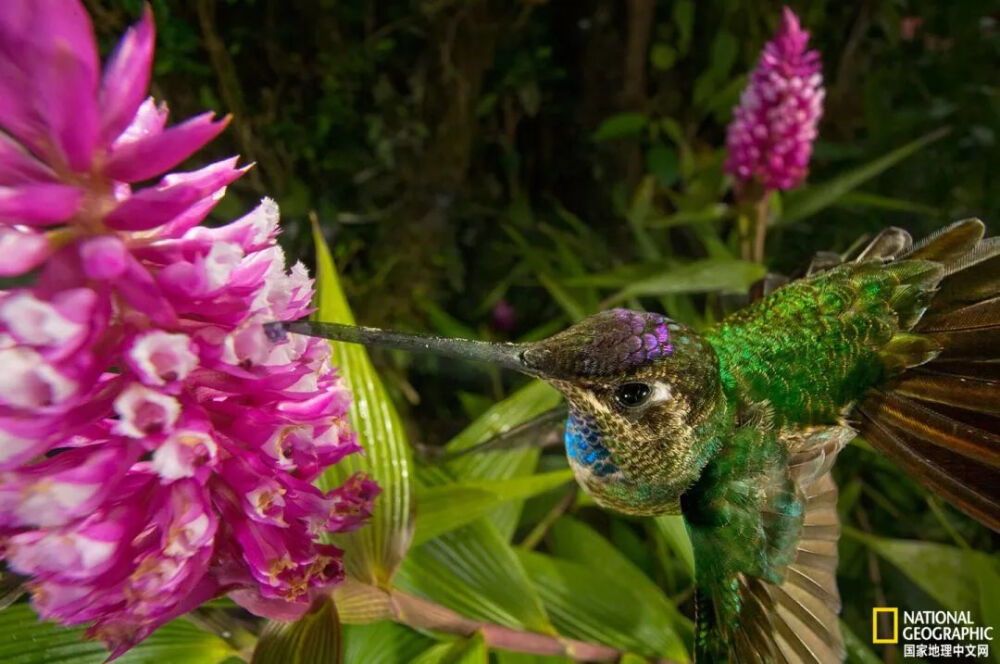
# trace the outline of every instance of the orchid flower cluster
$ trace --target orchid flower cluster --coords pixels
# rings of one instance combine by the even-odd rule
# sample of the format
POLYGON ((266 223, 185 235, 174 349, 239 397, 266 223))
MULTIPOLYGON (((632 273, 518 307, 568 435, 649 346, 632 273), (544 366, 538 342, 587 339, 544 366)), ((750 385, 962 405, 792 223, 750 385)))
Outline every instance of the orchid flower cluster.
POLYGON ((767 43, 734 112, 734 117, 728 129, 725 171, 735 178, 738 191, 757 181, 764 191, 785 190, 799 186, 806 177, 819 122, 822 114, 825 92, 822 86, 821 62, 818 51, 806 49, 810 33, 801 29, 799 19, 791 9, 784 7, 779 28, 773 40, 767 43))
POLYGON ((342 551, 321 541, 327 533, 354 530, 369 516, 378 487, 362 475, 325 494, 311 483, 325 468, 360 449, 345 419, 351 397, 330 365, 330 347, 324 341, 295 336, 276 346, 265 337, 262 323, 307 315, 314 287, 301 263, 286 271, 284 255, 276 243, 278 208, 267 198, 248 215, 220 228, 199 225, 243 169, 231 157, 195 171, 168 174, 154 184, 139 185, 177 166, 222 131, 226 124, 207 113, 166 129, 167 109, 146 97, 155 37, 150 10, 126 33, 101 73, 92 26, 79 0, 7 0, 0 5, 0 274, 21 285, 0 291, 0 553, 10 570, 26 577, 40 616, 68 624, 92 623, 89 634, 104 639, 116 656, 152 632, 157 626, 224 592, 257 615, 289 620, 307 611, 312 596, 342 579, 342 551))

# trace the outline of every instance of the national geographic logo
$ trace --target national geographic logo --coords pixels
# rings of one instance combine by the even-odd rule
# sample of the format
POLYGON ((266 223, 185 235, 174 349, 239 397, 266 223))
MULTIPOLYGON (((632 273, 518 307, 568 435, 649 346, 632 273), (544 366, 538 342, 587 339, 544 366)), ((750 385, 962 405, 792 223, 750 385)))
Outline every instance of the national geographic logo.
POLYGON ((901 621, 899 608, 894 607, 874 607, 872 613, 872 644, 897 644, 903 642, 903 658, 950 658, 954 657, 977 658, 989 658, 994 634, 994 627, 977 625, 970 611, 903 611, 901 621))
POLYGON ((899 615, 898 608, 894 607, 874 607, 872 617, 872 640, 873 644, 898 644, 898 621, 899 615), (888 634, 880 633, 880 624, 882 629, 888 631, 888 634), (881 620, 880 621, 879 615, 885 615, 889 617, 881 620))

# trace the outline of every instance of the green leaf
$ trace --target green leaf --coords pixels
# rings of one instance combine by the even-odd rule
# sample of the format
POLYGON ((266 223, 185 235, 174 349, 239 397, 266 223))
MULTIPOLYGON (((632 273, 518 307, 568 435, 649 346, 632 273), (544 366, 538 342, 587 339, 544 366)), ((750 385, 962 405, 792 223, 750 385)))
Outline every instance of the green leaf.
POLYGON ((849 207, 849 206, 868 207, 888 211, 910 213, 931 217, 938 217, 942 213, 939 209, 913 201, 883 196, 865 192, 855 191, 844 194, 835 205, 849 207))
POLYGON ((650 52, 650 61, 654 68, 663 71, 669 70, 673 66, 677 59, 678 55, 677 51, 668 44, 662 43, 658 43, 653 45, 650 52))
POLYGON ((522 500, 556 488, 573 480, 573 472, 568 470, 518 477, 499 481, 451 484, 420 490, 417 495, 417 513, 416 528, 412 544, 414 546, 476 520, 501 504, 516 500, 522 500))
POLYGON ((673 5, 672 12, 673 22, 678 32, 678 44, 677 49, 682 54, 686 54, 690 47, 692 39, 695 8, 695 4, 693 0, 677 0, 673 5))
POLYGON ((358 663, 369 664, 399 664, 403 662, 411 662, 422 652, 434 643, 431 639, 409 628, 390 621, 385 620, 365 625, 344 625, 343 630, 343 643, 344 661, 350 664, 358 663))
MULTIPOLYGON (((447 444, 446 448, 450 453, 464 450, 530 420, 539 415, 556 407, 562 398, 559 392, 544 382, 534 381, 490 408, 447 444)), ((465 480, 501 480, 534 472, 541 451, 535 447, 523 447, 505 451, 493 451, 466 455, 449 462, 446 467, 453 476, 465 480)), ((512 537, 521 511, 521 503, 513 502, 498 507, 490 511, 488 517, 507 542, 512 537)))
MULTIPOLYGON (((84 639, 84 629, 61 627, 52 623, 40 621, 29 604, 15 604, 0 612, 0 662, 7 664, 48 664, 54 662, 72 662, 76 664, 99 664, 105 661, 109 654, 102 642, 84 639)), ((157 664, 163 662, 174 664, 215 664, 239 655, 233 647, 216 635, 201 629, 186 619, 177 619, 161 627, 145 640, 115 661, 126 664, 157 664)))
MULTIPOLYGON (((1000 572, 990 559, 978 556, 973 564, 974 568, 973 572, 978 580, 978 586, 980 590, 980 614, 983 625, 1000 626, 1000 572)), ((995 661, 1000 662, 1000 648, 994 646, 991 650, 995 661)))
POLYGON ((689 661, 686 648, 677 635, 673 618, 655 605, 645 604, 645 594, 618 580, 604 568, 604 561, 595 554, 585 563, 562 559, 532 551, 519 550, 518 555, 540 593, 546 608, 560 634, 580 640, 599 643, 651 657, 666 657, 679 661, 689 661))
POLYGON ((660 186, 669 187, 677 181, 679 174, 679 165, 677 151, 666 145, 653 145, 646 153, 645 158, 647 168, 657 179, 660 186))
POLYGON ((253 654, 251 664, 340 664, 342 660, 341 628, 333 602, 328 597, 317 602, 320 606, 314 606, 312 611, 295 622, 269 621, 262 632, 253 654))
MULTIPOLYGON (((370 524, 351 534, 336 536, 335 541, 345 549, 345 566, 349 574, 370 585, 387 586, 406 551, 412 531, 410 474, 411 454, 400 419, 371 363, 366 350, 360 345, 332 342, 333 361, 352 390, 351 420, 366 455, 350 455, 324 472, 316 484, 325 490, 335 488, 354 472, 365 471, 382 487, 370 524)), ((325 321, 354 324, 354 318, 340 285, 332 258, 318 225, 313 223, 313 235, 317 250, 317 318, 325 321)))
POLYGON ((981 589, 980 580, 982 574, 991 570, 997 575, 997 561, 986 554, 937 543, 912 540, 901 540, 876 537, 845 527, 844 532, 860 540, 906 575, 944 608, 955 611, 970 610, 979 610, 981 589))
POLYGON ((478 632, 470 638, 447 643, 443 643, 432 647, 413 660, 411 664, 487 664, 488 658, 488 652, 482 634, 478 632))
POLYGON ((682 636, 692 635, 692 627, 690 621, 680 613, 659 587, 641 570, 607 540, 587 525, 569 517, 562 517, 553 524, 549 534, 549 543, 552 551, 557 557, 583 564, 589 564, 600 560, 601 573, 607 575, 615 586, 628 588, 644 606, 671 622, 670 636, 683 651, 682 636))
POLYGON ((561 284, 548 274, 540 271, 537 275, 538 280, 541 284, 549 293, 552 298, 563 310, 572 322, 580 320, 586 316, 587 312, 584 307, 575 297, 565 290, 561 284))
POLYGON ((902 146, 879 158, 840 175, 826 182, 788 193, 785 198, 783 215, 776 223, 791 223, 808 217, 836 202, 844 195, 909 157, 928 145, 950 134, 950 128, 946 127, 937 130, 902 146))
POLYGON ((621 658, 617 664, 648 664, 646 659, 637 655, 633 653, 625 653, 621 658))
POLYGON ((592 138, 595 142, 599 142, 637 136, 646 127, 648 120, 644 114, 636 112, 624 112, 612 116, 604 120, 594 132, 592 138))
POLYGON ((752 262, 733 259, 702 259, 683 265, 669 267, 654 275, 631 283, 610 298, 608 303, 616 303, 636 296, 656 296, 681 293, 716 292, 731 293, 744 293, 754 282, 763 277, 766 271, 764 266, 752 262))
POLYGON ((881 660, 871 651, 867 643, 859 638, 848 626, 842 619, 840 625, 847 657, 848 664, 880 664, 881 660))
POLYGON ((686 210, 681 210, 673 214, 657 218, 650 219, 646 224, 652 228, 665 228, 685 225, 711 223, 725 219, 732 214, 732 209, 724 203, 713 203, 698 209, 686 210))
POLYGON ((667 545, 677 558, 682 561, 689 576, 694 579, 694 557, 693 550, 684 520, 681 515, 665 515, 649 520, 658 535, 667 545))
POLYGON ((491 523, 483 519, 412 548, 401 566, 396 582, 399 588, 439 603, 465 616, 518 629, 549 633, 553 631, 541 602, 512 548, 491 523))

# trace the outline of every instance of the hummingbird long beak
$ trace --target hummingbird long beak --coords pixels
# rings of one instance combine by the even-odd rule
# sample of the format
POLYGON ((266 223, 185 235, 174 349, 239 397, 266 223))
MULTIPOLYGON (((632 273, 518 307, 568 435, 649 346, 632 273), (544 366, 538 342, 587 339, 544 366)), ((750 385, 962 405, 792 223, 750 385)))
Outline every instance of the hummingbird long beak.
POLYGON ((287 323, 277 322, 264 324, 265 332, 270 340, 275 343, 281 341, 288 332, 338 341, 414 352, 423 352, 456 359, 488 363, 536 377, 543 377, 543 373, 525 360, 525 351, 529 349, 529 344, 500 343, 405 333, 368 327, 301 320, 287 323))

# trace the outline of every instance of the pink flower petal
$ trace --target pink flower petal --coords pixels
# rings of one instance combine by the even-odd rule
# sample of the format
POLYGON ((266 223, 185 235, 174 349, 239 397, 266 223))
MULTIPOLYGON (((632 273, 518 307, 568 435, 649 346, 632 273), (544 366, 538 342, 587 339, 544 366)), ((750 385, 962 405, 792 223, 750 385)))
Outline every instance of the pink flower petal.
POLYGON ((0 374, 0 402, 14 408, 23 409, 35 409, 52 406, 60 405, 75 395, 79 387, 76 381, 66 375, 58 368, 44 361, 40 354, 28 348, 16 346, 11 348, 0 350, 0 366, 4 367, 0 374))
POLYGON ((40 161, 19 143, 5 133, 0 132, 0 184, 7 185, 21 184, 31 182, 52 182, 56 180, 56 175, 50 168, 40 161))
POLYGON ((115 288, 128 304, 136 310, 148 316, 153 322, 163 326, 171 326, 177 322, 177 314, 145 267, 131 255, 126 255, 127 267, 124 276, 115 282, 115 288))
POLYGON ((144 230, 153 228, 173 219, 203 198, 212 194, 241 176, 248 168, 234 168, 238 158, 232 158, 217 162, 197 171, 167 175, 154 187, 143 189, 126 200, 105 217, 105 222, 108 226, 121 230, 144 230))
POLYGON ((115 430, 118 434, 135 438, 141 438, 171 431, 181 412, 181 407, 178 401, 172 397, 143 386, 136 382, 124 389, 114 402, 114 408, 119 417, 115 430))
POLYGON ((0 484, 0 526, 25 526, 50 527, 63 525, 75 519, 89 515, 99 506, 106 496, 117 488, 118 481, 139 455, 140 447, 112 444, 66 451, 20 471, 8 474, 0 484))
POLYGON ((278 206, 273 199, 264 197, 256 208, 239 219, 226 225, 212 228, 200 226, 191 228, 185 235, 185 239, 191 239, 215 242, 221 241, 237 244, 246 252, 263 250, 274 239, 278 232, 279 214, 278 206))
POLYGON ((92 279, 103 280, 115 279, 124 273, 128 265, 127 255, 128 251, 121 239, 113 235, 105 235, 87 239, 79 245, 80 258, 84 273, 92 279))
POLYGON ((85 9, 77 0, 8 0, 0 17, 0 41, 6 44, 2 60, 8 60, 21 71, 16 92, 23 100, 20 112, 34 114, 41 124, 28 117, 12 118, 14 125, 7 128, 23 139, 29 138, 32 148, 44 147, 56 150, 72 169, 82 171, 89 168, 97 141, 97 118, 96 95, 99 64, 93 31, 85 9), (22 133, 26 127, 29 133, 27 137, 22 133))
POLYGON ((155 386, 162 386, 186 378, 189 373, 197 367, 199 362, 196 350, 188 335, 155 330, 136 337, 131 343, 125 357, 126 361, 144 384, 155 386))
MULTIPOLYGON (((37 347, 46 346, 61 346, 78 341, 87 331, 83 321, 71 319, 50 302, 36 298, 31 292, 22 291, 11 295, 0 303, 0 322, 15 339, 23 344, 37 347)), ((87 295, 74 301, 88 312, 92 309, 95 298, 93 292, 86 289, 76 289, 87 295)))
POLYGON ((12 226, 0 225, 0 276, 17 276, 35 268, 48 258, 51 252, 51 248, 48 241, 44 235, 29 229, 21 229, 12 226))
POLYGON ((112 151, 126 144, 160 133, 164 128, 168 115, 166 104, 157 105, 153 97, 148 97, 139 107, 130 123, 111 145, 112 151))
POLYGON ((131 123, 145 96, 149 84, 155 40, 155 32, 152 9, 146 4, 141 20, 128 29, 106 64, 102 78, 99 99, 102 119, 101 136, 105 145, 111 144, 131 123))
POLYGON ((31 225, 49 225, 65 221, 73 215, 78 209, 83 193, 80 189, 68 185, 43 183, 45 184, 28 184, 12 187, 0 187, 0 220, 31 225))
POLYGON ((229 116, 218 122, 213 121, 214 113, 208 112, 162 132, 120 146, 111 153, 104 170, 107 175, 118 180, 129 182, 145 180, 169 170, 181 162, 214 138, 225 128, 229 121, 229 116))

